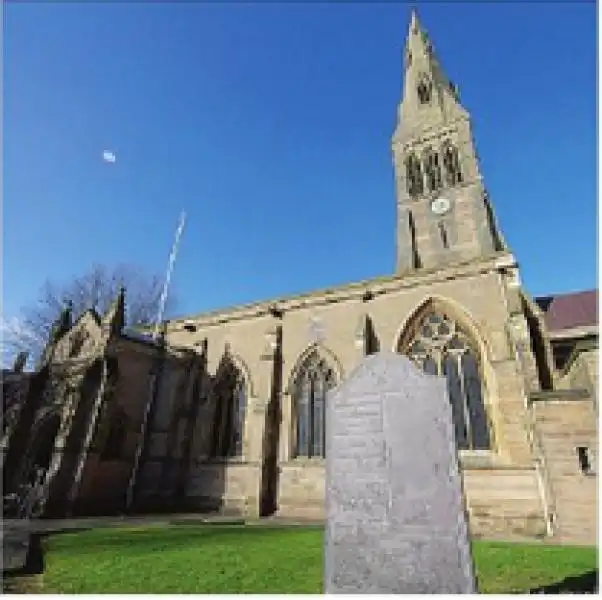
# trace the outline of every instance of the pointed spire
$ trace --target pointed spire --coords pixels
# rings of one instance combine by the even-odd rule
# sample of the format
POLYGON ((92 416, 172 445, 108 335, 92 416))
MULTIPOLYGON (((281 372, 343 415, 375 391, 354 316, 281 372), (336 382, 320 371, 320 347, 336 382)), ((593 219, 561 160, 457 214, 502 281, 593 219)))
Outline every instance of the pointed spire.
POLYGON ((466 114, 464 110, 459 103, 457 88, 452 84, 442 69, 432 43, 426 30, 420 21, 416 8, 412 9, 409 28, 406 42, 404 63, 405 69, 403 98, 400 108, 399 115, 400 127, 404 123, 410 123, 409 129, 423 128, 438 122, 440 123, 466 114))
POLYGON ((103 325, 108 328, 111 334, 119 334, 125 325, 125 287, 121 286, 115 300, 103 318, 103 325))
POLYGON ((419 20, 417 9, 414 6, 411 11, 410 25, 408 35, 408 42, 413 33, 419 33, 417 32, 423 31, 422 26, 419 20))
POLYGON ((406 47, 406 77, 410 69, 414 71, 422 71, 423 75, 430 77, 433 87, 441 87, 451 89, 451 84, 441 67, 428 33, 421 23, 418 16, 416 9, 412 9, 411 18, 406 47))

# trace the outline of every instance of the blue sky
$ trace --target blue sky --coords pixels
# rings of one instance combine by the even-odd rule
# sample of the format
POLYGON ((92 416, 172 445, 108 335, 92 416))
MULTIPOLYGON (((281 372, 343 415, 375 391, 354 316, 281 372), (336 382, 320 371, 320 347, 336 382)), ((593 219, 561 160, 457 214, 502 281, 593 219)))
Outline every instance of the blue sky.
MULTIPOLYGON (((390 145, 402 83, 402 56, 411 6, 400 3, 101 3, 30 3, 5 5, 4 74, 4 315, 12 316, 35 299, 44 279, 67 280, 97 262, 109 265, 124 262, 155 273, 164 271, 181 208, 189 216, 172 282, 183 314, 311 290, 392 273, 395 260, 395 203, 390 145), (101 161, 105 148, 118 154, 114 166, 101 161)), ((447 73, 459 86, 463 104, 471 111, 484 175, 502 228, 521 265, 526 287, 535 295, 597 286, 596 89, 596 9, 594 3, 428 3, 417 6, 447 73)))

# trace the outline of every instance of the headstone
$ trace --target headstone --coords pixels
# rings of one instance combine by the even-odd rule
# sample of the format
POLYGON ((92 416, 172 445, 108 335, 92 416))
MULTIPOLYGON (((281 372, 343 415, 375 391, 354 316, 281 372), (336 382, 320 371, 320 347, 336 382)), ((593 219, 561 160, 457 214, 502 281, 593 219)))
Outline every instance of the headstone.
POLYGON ((5 527, 2 532, 2 560, 1 567, 3 573, 11 571, 15 571, 24 569, 26 565, 30 546, 31 536, 27 531, 12 531, 5 527))
POLYGON ((326 441, 326 502, 325 593, 370 593, 374 594, 423 593, 476 593, 476 581, 471 553, 461 476, 459 471, 450 404, 444 378, 423 374, 407 357, 391 353, 378 353, 365 358, 352 375, 330 394, 327 404, 326 441))

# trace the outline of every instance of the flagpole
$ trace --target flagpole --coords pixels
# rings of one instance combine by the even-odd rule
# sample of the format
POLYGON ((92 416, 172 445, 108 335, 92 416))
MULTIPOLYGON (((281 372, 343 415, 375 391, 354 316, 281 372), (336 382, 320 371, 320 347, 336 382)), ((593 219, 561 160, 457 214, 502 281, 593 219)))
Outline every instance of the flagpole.
POLYGON ((169 287, 181 236, 186 222, 186 213, 182 210, 179 223, 170 255, 164 284, 159 303, 159 310, 157 316, 154 332, 154 337, 156 340, 159 336, 160 329, 165 309, 169 287))
MULTIPOLYGON (((156 395, 157 379, 157 375, 155 372, 152 376, 148 392, 148 397, 146 403, 139 435, 139 441, 136 448, 133 467, 131 473, 126 493, 126 511, 129 511, 131 505, 134 499, 134 489, 138 475, 142 453, 144 447, 150 413, 153 402, 156 395)), ((160 331, 173 270, 181 236, 186 222, 186 213, 182 211, 179 223, 169 258, 165 280, 159 303, 159 307, 153 336, 156 341, 159 337, 160 331)))

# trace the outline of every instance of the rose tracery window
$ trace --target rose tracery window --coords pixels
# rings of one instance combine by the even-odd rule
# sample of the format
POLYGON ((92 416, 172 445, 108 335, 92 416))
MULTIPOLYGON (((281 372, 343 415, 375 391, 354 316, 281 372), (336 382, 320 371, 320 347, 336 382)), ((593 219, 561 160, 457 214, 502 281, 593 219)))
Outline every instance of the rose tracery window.
POLYGON ((462 328, 445 314, 436 312, 431 312, 420 320, 412 341, 407 350, 408 357, 427 373, 446 377, 457 443, 459 448, 476 450, 489 449, 491 445, 489 425, 484 402, 484 389, 481 376, 479 354, 462 328))
POLYGON ((325 419, 326 393, 336 385, 334 372, 320 356, 314 351, 305 361, 301 367, 296 378, 293 391, 293 405, 295 410, 296 430, 296 443, 295 456, 300 457, 312 457, 325 458, 325 419))

